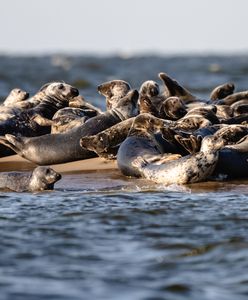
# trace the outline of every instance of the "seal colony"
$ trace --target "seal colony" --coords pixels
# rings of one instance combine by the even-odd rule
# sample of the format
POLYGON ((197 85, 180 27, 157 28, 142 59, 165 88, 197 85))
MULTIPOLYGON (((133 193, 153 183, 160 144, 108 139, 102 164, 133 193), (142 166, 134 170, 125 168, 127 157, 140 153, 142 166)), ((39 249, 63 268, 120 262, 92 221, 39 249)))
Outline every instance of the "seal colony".
MULTIPOLYGON (((141 177, 163 185, 196 183, 201 181, 248 177, 247 161, 248 157, 248 91, 235 92, 235 87, 233 83, 225 83, 213 88, 209 95, 209 99, 201 99, 197 97, 166 73, 158 73, 161 84, 153 80, 144 81, 137 90, 132 88, 128 82, 119 79, 101 83, 97 88, 99 93, 105 97, 106 111, 102 111, 85 100, 76 88, 64 82, 52 82, 44 85, 31 98, 27 92, 17 88, 12 90, 0 108, 0 157, 16 153, 26 159, 40 166, 63 163, 91 158, 98 156, 108 159, 116 159, 119 170, 125 176, 141 177)), ((0 188, 8 188, 15 191, 37 191, 49 189, 53 189, 53 184, 62 177, 49 167, 38 167, 39 172, 34 170, 33 175, 0 173, 0 188)))

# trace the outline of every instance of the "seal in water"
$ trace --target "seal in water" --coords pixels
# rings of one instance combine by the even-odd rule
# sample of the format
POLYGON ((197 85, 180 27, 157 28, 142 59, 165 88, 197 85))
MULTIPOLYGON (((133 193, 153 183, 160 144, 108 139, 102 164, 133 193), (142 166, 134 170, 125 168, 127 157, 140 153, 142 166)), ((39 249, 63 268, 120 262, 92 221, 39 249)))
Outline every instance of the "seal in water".
POLYGON ((74 128, 65 133, 49 134, 38 137, 29 138, 27 137, 16 137, 12 135, 6 135, 5 138, 1 138, 0 142, 13 150, 21 156, 39 165, 45 165, 62 163, 95 157, 96 153, 83 149, 80 145, 80 139, 84 136, 93 135, 122 121, 123 120, 133 117, 137 114, 137 109, 138 91, 134 90, 129 92, 126 96, 119 101, 117 106, 108 111, 90 119, 83 125, 74 128))
POLYGON ((106 106, 107 110, 109 110, 117 105, 118 105, 118 101, 122 98, 127 95, 127 94, 131 89, 130 85, 126 81, 120 80, 113 80, 111 81, 105 82, 98 86, 98 92, 102 95, 106 97, 106 106))
POLYGON ((35 168, 32 172, 4 172, 0 173, 0 189, 7 189, 18 192, 37 192, 47 190, 53 190, 54 186, 54 183, 61 179, 61 175, 49 167, 42 167, 40 166, 35 168))
POLYGON ((214 170, 217 163, 219 154, 218 153, 220 149, 224 146, 223 140, 214 136, 208 136, 203 139, 201 147, 199 152, 195 154, 182 157, 172 161, 163 163, 162 164, 158 161, 155 163, 151 163, 142 156, 140 155, 132 162, 132 166, 136 169, 138 174, 141 174, 145 178, 153 181, 159 183, 167 185, 174 184, 186 184, 199 182, 204 180, 210 176, 214 170))

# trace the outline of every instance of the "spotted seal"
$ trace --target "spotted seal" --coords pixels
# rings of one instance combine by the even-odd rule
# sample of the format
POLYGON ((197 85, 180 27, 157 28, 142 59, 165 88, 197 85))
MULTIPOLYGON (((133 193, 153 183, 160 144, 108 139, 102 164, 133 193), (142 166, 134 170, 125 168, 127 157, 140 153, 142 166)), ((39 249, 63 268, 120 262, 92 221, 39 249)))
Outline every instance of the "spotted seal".
POLYGON ((52 168, 48 167, 42 167, 40 166, 35 168, 32 172, 4 172, 0 173, 0 189, 8 189, 12 191, 21 192, 37 192, 47 190, 53 190, 54 186, 54 183, 61 179, 61 175, 53 170, 52 168))
POLYGON ((106 106, 107 110, 108 110, 115 107, 120 99, 127 95, 127 94, 131 89, 130 84, 123 80, 113 80, 111 81, 105 82, 99 85, 97 89, 100 94, 106 97, 106 106))
POLYGON ((11 135, 6 135, 5 138, 1 138, 0 142, 10 148, 21 156, 39 165, 46 165, 62 163, 78 160, 95 157, 96 153, 83 149, 80 145, 80 138, 89 135, 93 135, 114 125, 137 114, 137 109, 138 91, 132 90, 124 97, 118 101, 118 105, 114 108, 88 120, 85 124, 72 129, 64 133, 53 134, 49 134, 38 137, 29 138, 25 137, 18 137, 11 135))
POLYGON ((198 182, 203 181, 211 175, 217 163, 219 154, 218 153, 223 146, 224 145, 223 140, 214 136, 208 136, 203 139, 201 147, 199 152, 193 155, 182 157, 172 161, 160 163, 159 159, 156 163, 150 162, 142 154, 138 156, 132 163, 132 165, 142 177, 153 181, 159 183, 166 185, 175 184, 185 184, 194 183, 198 182))

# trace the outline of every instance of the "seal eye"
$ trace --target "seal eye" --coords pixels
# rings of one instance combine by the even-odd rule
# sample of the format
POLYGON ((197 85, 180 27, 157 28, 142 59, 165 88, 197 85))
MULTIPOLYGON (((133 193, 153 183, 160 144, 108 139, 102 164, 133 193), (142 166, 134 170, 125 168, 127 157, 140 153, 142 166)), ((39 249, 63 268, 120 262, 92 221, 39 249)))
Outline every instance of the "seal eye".
POLYGON ((64 85, 63 87, 63 84, 59 84, 58 89, 63 89, 64 85))
POLYGON ((46 173, 47 176, 50 172, 50 169, 47 169, 45 173, 46 173))

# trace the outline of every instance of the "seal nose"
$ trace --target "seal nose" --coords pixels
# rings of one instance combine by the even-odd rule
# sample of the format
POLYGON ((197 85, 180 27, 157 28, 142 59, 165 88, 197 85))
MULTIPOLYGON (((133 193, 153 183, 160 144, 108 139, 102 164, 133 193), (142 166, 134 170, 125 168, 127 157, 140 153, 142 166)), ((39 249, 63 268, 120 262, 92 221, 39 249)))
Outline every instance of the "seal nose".
POLYGON ((71 91, 73 96, 78 96, 79 94, 79 92, 77 88, 72 88, 72 90, 71 91))
POLYGON ((24 100, 25 100, 29 98, 29 93, 27 91, 24 95, 24 100))
POLYGON ((62 178, 61 174, 57 173, 55 177, 56 181, 60 180, 62 178))
POLYGON ((99 93, 101 91, 102 87, 102 85, 98 85, 97 89, 99 93))

